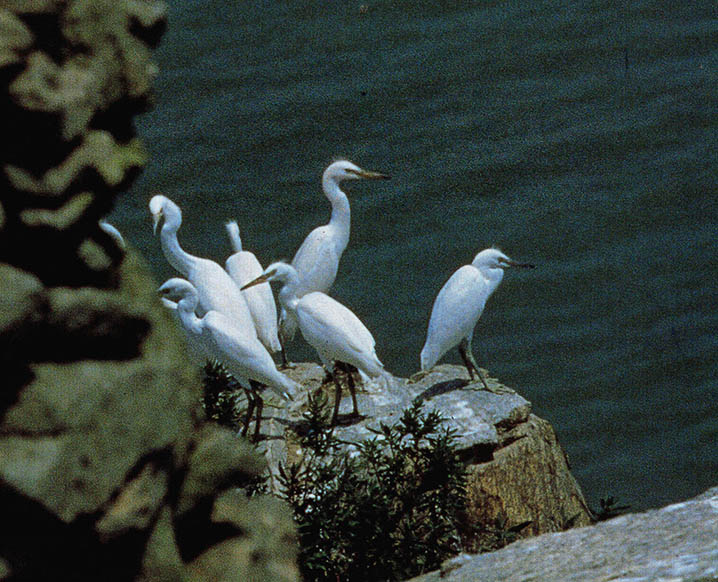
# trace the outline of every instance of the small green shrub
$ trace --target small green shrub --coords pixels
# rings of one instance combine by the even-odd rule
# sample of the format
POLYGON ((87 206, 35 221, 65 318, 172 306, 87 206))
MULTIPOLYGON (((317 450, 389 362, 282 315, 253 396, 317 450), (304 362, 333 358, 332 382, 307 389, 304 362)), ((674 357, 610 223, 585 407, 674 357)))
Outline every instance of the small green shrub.
POLYGON ((237 381, 226 370, 221 363, 215 360, 208 360, 203 369, 203 392, 202 405, 208 419, 212 420, 223 426, 236 430, 241 426, 243 410, 242 405, 243 390, 237 381))
POLYGON ((621 505, 613 496, 609 496, 606 498, 600 498, 599 502, 600 506, 599 511, 591 510, 593 522, 604 521, 625 513, 630 509, 631 505, 621 505))
POLYGON ((306 449, 303 462, 281 468, 281 483, 285 497, 292 506, 300 537, 300 566, 305 581, 366 581, 401 580, 438 568, 442 561, 460 551, 461 545, 458 526, 464 512, 466 471, 456 452, 454 430, 441 427, 442 419, 437 412, 424 412, 421 403, 416 401, 394 426, 380 425, 375 437, 360 444, 349 444, 353 449, 340 451, 341 445, 328 425, 328 413, 325 397, 311 398, 306 425, 300 436, 300 444, 306 449))

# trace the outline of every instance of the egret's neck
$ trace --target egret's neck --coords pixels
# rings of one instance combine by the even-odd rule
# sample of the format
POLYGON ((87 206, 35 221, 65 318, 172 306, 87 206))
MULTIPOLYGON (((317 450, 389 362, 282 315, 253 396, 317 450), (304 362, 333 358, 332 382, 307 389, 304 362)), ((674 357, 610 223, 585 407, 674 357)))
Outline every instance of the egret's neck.
POLYGON ((296 270, 287 274, 282 280, 283 285, 279 292, 278 296, 280 303, 284 309, 293 313, 296 312, 297 305, 299 301, 297 294, 297 290, 300 284, 300 280, 296 270))
POLYGON ((177 233, 181 224, 181 217, 172 215, 166 217, 160 233, 161 246, 164 254, 168 261, 174 268, 187 277, 194 262, 195 257, 187 253, 180 247, 177 236, 177 233))
POLYGON ((178 315, 184 327, 190 332, 198 335, 202 333, 202 322, 195 312, 198 302, 198 298, 196 294, 192 294, 183 298, 178 302, 177 307, 178 315))
POLYGON ((349 240, 351 219, 349 201, 346 195, 340 188, 338 183, 334 179, 323 178, 323 189, 332 206, 332 210, 330 223, 336 230, 339 237, 338 242, 342 251, 347 245, 349 240))
POLYGON ((486 280, 489 290, 488 295, 491 295, 496 289, 501 282, 503 278, 504 274, 504 270, 500 268, 484 268, 480 270, 482 274, 486 280))

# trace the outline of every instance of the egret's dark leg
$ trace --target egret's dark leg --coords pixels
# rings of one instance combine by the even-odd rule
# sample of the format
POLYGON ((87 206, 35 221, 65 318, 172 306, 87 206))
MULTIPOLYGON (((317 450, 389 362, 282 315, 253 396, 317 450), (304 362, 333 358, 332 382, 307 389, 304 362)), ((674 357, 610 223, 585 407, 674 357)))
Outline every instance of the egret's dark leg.
POLYGON ((355 367, 349 364, 345 363, 341 363, 342 368, 345 372, 347 376, 348 385, 350 393, 352 399, 353 409, 351 416, 355 417, 359 416, 355 384, 354 380, 353 373, 358 371, 355 367))
POLYGON ((294 367, 288 359, 287 356, 286 344, 293 338, 285 338, 282 332, 282 320, 280 320, 280 326, 278 332, 278 337, 280 345, 280 353, 281 363, 278 369, 288 369, 294 367))
POLYGON ((249 424, 253 415, 255 407, 255 400, 251 390, 245 389, 245 394, 247 398, 247 411, 244 426, 240 436, 246 437, 248 432, 249 424))
POLYGON ((470 341, 465 338, 461 340, 461 341, 458 347, 460 353, 472 381, 474 378, 472 370, 476 372, 477 375, 482 382, 486 390, 492 391, 489 387, 473 356, 470 341))
POLYGON ((290 363, 287 358, 286 353, 286 347, 284 338, 282 333, 278 333, 278 337, 280 345, 280 356, 281 360, 280 369, 287 369, 291 367, 290 363))
POLYGON ((331 421, 332 426, 336 424, 337 422, 341 397, 342 388, 338 378, 337 368, 336 363, 332 375, 335 385, 335 401, 333 413, 331 421))
MULTIPOLYGON (((250 389, 252 401, 252 409, 255 413, 255 430, 253 434, 252 442, 258 442, 263 406, 263 401, 260 395, 260 391, 266 386, 256 381, 250 380, 251 391, 250 389)), ((247 419, 247 427, 249 426, 250 418, 247 419)))
POLYGON ((260 433, 260 425, 262 417, 263 407, 263 400, 259 394, 255 392, 256 414, 255 429, 253 441, 255 443, 259 441, 260 433))

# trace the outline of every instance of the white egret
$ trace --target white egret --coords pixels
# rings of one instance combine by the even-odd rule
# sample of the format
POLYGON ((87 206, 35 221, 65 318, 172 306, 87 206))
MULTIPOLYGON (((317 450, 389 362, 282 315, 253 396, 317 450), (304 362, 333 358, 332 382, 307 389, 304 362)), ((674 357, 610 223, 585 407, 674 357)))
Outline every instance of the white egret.
MULTIPOLYGON (((272 353, 280 351, 281 347, 278 336, 277 310, 273 294, 269 283, 256 286, 243 292, 259 339, 266 348, 272 353)), ((243 249, 238 225, 236 221, 227 222, 226 227, 234 253, 225 261, 225 268, 236 284, 240 288, 263 273, 263 268, 254 254, 243 249)))
MULTIPOLYGON (((300 281, 296 288, 296 295, 301 298, 305 294, 316 291, 326 293, 335 281, 340 259, 349 241, 351 220, 349 199, 338 185, 345 180, 370 179, 389 179, 387 175, 365 170, 346 160, 340 160, 329 165, 323 173, 322 186, 325 195, 331 203, 331 217, 328 224, 315 228, 305 239, 295 255, 291 264, 298 271, 300 281)), ((297 323, 292 314, 283 309, 280 316, 279 334, 283 349, 296 332, 297 323)), ((286 355, 282 350, 283 361, 286 365, 286 355)))
POLYGON ((482 251, 477 254, 471 264, 460 267, 448 280, 440 290, 434 302, 429 323, 426 341, 421 352, 421 368, 424 373, 432 368, 445 353, 457 345, 460 353, 471 379, 474 379, 474 370, 488 391, 490 390, 474 359, 471 345, 474 329, 489 297, 496 289, 502 280, 505 267, 533 267, 533 265, 518 263, 513 261, 499 250, 491 248, 482 251))
POLYGON ((252 413, 255 407, 257 416, 255 426, 254 440, 258 439, 259 435, 263 401, 259 395, 257 386, 250 383, 252 381, 273 391, 285 400, 290 400, 299 388, 298 384, 277 370, 276 366, 270 354, 255 336, 247 334, 237 326, 235 322, 219 311, 209 310, 200 319, 195 312, 199 301, 197 289, 189 281, 179 278, 172 278, 165 282, 158 290, 165 305, 176 310, 183 327, 206 356, 218 360, 232 374, 243 387, 248 395, 249 408, 243 434, 247 432, 252 413))
POLYGON ((375 342, 370 332, 353 312, 337 301, 322 292, 310 292, 298 298, 297 291, 301 284, 297 270, 291 265, 281 262, 276 262, 267 267, 262 275, 253 281, 245 285, 243 289, 268 281, 278 281, 284 284, 279 293, 279 301, 283 308, 294 317, 305 340, 315 348, 322 362, 333 378, 336 390, 334 409, 331 422, 336 424, 342 388, 338 378, 337 370, 341 369, 347 373, 350 393, 352 398, 353 408, 352 416, 359 416, 355 390, 351 373, 346 364, 353 366, 368 377, 388 380, 392 377, 384 368, 375 351, 375 342))
POLYGON ((178 271, 187 278, 197 290, 199 303, 198 313, 202 315, 211 310, 219 311, 231 319, 247 336, 256 336, 256 330, 245 297, 227 272, 218 264, 212 260, 194 256, 184 251, 179 245, 177 234, 182 222, 181 209, 172 201, 163 195, 156 195, 150 200, 149 208, 153 217, 155 233, 161 220, 164 219, 160 234, 162 249, 169 263, 178 271))

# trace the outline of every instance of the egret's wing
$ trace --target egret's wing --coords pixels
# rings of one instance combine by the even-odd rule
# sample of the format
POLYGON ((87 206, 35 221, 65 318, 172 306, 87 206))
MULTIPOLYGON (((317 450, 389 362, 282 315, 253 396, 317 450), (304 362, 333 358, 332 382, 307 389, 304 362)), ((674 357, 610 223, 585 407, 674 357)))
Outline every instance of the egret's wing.
POLYGON ((207 344, 211 345, 218 359, 230 365, 243 369, 242 375, 250 376, 246 372, 254 370, 260 370, 269 362, 273 362, 268 353, 255 338, 249 337, 245 334, 235 325, 225 317, 217 312, 209 312, 204 318, 207 344))
POLYGON ((237 285, 240 287, 260 276, 263 272, 263 268, 254 254, 248 251, 239 251, 228 257, 225 263, 225 268, 237 285))
POLYGON ((279 395, 284 397, 286 393, 290 395, 297 390, 297 384, 276 369, 276 365, 268 352, 256 337, 248 337, 222 315, 211 311, 205 318, 205 324, 207 340, 219 360, 225 365, 230 373, 254 380, 267 386, 279 395))
POLYGON ((442 287, 435 300, 430 318, 425 346, 427 354, 433 354, 433 361, 437 360, 447 351, 458 344, 465 337, 471 334, 483 310, 488 294, 488 287, 484 279, 476 268, 470 265, 466 265, 457 270, 442 287))
POLYGON ((307 293, 315 291, 327 292, 334 282, 337 272, 341 253, 338 252, 330 226, 326 225, 314 229, 305 239, 293 258, 292 263, 300 276, 300 285, 296 293, 300 297, 307 293))
POLYGON ((343 305, 323 293, 312 293, 307 295, 300 301, 297 311, 297 316, 302 333, 307 341, 317 349, 334 355, 337 359, 341 359, 342 354, 358 353, 363 354, 374 354, 375 341, 372 335, 356 315, 343 305))
MULTIPOLYGON (((278 337, 278 329, 276 303, 269 283, 263 283, 241 291, 246 301, 259 339, 269 350, 276 352, 281 349, 278 337)), ((235 253, 226 260, 225 266, 227 271, 239 288, 263 274, 262 266, 253 253, 246 251, 241 251, 235 253)))
POLYGON ((255 333, 253 320, 244 296, 228 273, 216 262, 206 259, 198 259, 194 264, 187 278, 197 288, 199 299, 199 307, 198 312, 205 313, 213 310, 218 311, 231 319, 233 323, 237 325, 248 333, 255 333))

